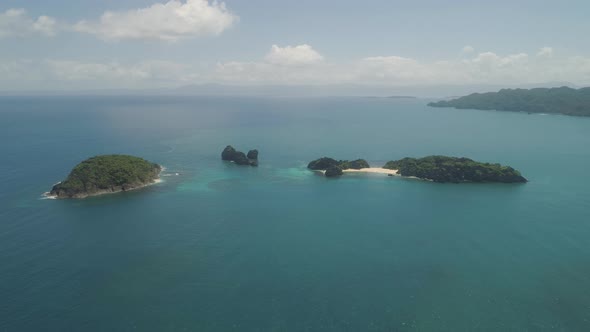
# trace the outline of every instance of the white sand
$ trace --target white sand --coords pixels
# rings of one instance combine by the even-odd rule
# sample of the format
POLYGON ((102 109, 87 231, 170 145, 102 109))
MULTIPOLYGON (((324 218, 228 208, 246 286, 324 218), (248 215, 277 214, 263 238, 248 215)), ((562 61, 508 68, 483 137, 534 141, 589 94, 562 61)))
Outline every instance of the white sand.
POLYGON ((398 175, 398 170, 389 169, 372 167, 373 168, 365 168, 357 170, 358 169, 351 169, 343 170, 344 173, 370 173, 385 174, 390 175, 388 174, 394 175, 398 175))
MULTIPOLYGON (((355 169, 351 169, 343 170, 343 173, 367 173, 382 174, 400 176, 398 173, 398 170, 396 170, 381 168, 372 167, 372 168, 355 169)), ((326 173, 325 172, 324 170, 320 170, 316 172, 326 173)))

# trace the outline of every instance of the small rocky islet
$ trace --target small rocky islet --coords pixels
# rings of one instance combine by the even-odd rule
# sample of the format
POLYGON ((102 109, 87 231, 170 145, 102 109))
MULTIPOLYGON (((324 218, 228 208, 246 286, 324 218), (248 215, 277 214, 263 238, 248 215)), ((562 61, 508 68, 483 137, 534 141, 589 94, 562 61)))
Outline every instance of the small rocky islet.
POLYGON ((221 156, 222 160, 232 162, 238 165, 250 166, 254 166, 254 167, 258 166, 258 156, 259 152, 256 149, 248 151, 248 153, 246 154, 240 151, 237 151, 233 146, 229 145, 222 151, 221 156))

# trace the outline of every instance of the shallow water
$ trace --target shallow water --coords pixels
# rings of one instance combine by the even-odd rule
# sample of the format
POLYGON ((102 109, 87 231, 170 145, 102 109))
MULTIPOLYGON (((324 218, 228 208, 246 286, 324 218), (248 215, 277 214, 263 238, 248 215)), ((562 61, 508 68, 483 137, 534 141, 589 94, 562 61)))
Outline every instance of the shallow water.
POLYGON ((590 118, 428 108, 425 101, 357 98, 196 98, 92 97, 4 98, 0 98, 0 258, 0 331, 78 330, 93 331, 195 331, 359 331, 590 330, 590 176, 590 118), (308 161, 326 155, 343 159, 365 158, 376 167, 388 160, 430 154, 444 154, 512 165, 531 181, 524 185, 453 185, 376 175, 349 174, 338 180, 326 179, 304 169, 308 161), (82 200, 44 200, 39 196, 64 177, 76 163, 88 157, 108 153, 136 154, 167 167, 163 182, 137 191, 82 200), (260 168, 243 168, 220 162, 220 152, 228 143, 243 151, 260 149, 260 168))

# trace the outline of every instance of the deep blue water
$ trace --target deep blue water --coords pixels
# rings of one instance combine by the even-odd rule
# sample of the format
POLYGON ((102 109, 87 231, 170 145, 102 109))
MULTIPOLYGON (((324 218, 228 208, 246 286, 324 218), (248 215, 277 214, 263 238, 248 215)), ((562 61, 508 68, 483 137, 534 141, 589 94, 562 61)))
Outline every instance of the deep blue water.
POLYGON ((16 98, 2 97, 0 105, 0 331, 519 331, 582 331, 590 329, 590 118, 428 108, 425 101, 357 98, 204 98, 76 97, 16 98), (326 179, 305 170, 306 162, 325 155, 343 159, 364 158, 378 167, 391 158, 444 154, 512 165, 531 181, 526 185, 464 184, 441 184, 375 175, 349 175, 337 180, 326 179), (134 192, 80 200, 44 200, 39 196, 64 177, 75 164, 90 156, 109 153, 135 154, 168 167, 162 183, 134 192), (242 150, 260 149, 260 168, 242 168, 220 162, 220 151, 229 143, 242 150))

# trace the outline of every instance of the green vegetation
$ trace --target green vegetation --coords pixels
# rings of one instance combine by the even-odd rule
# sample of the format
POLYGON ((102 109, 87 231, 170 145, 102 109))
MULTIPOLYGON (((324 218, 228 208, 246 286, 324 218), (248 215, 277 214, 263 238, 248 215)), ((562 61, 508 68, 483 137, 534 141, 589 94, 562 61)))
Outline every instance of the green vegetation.
POLYGON ((62 198, 81 198, 104 193, 124 191, 133 189, 144 186, 151 183, 158 178, 161 168, 158 164, 152 163, 141 158, 125 155, 104 155, 90 158, 82 162, 75 167, 64 181, 54 186, 49 194, 62 198))
POLYGON ((370 168, 370 166, 366 160, 362 159, 356 159, 358 160, 350 161, 340 161, 340 165, 339 165, 343 170, 350 169, 357 169, 370 168))
POLYGON ((324 176, 331 177, 343 175, 342 170, 351 169, 356 169, 369 168, 370 166, 366 160, 360 159, 355 160, 351 161, 345 160, 337 160, 328 157, 324 157, 313 161, 308 164, 308 168, 312 170, 322 170, 326 171, 324 176))
POLYGON ((343 160, 337 160, 328 157, 324 157, 313 161, 308 164, 308 168, 312 170, 326 170, 331 167, 335 166, 339 167, 343 170, 350 169, 356 169, 369 168, 370 166, 367 161, 362 159, 358 159, 353 161, 343 160))
POLYGON ((328 177, 337 177, 343 175, 343 169, 337 166, 332 166, 328 168, 327 168, 325 172, 325 176, 328 177))
POLYGON ((325 170, 328 168, 335 166, 339 166, 340 162, 332 158, 326 157, 325 157, 312 161, 308 164, 307 168, 313 170, 325 170))
POLYGON ((387 162, 383 168, 396 170, 403 176, 413 176, 418 178, 431 180, 435 182, 450 182, 454 183, 469 182, 490 182, 513 183, 523 183, 528 181, 518 171, 510 167, 498 164, 494 164, 477 162, 467 158, 461 158, 441 156, 430 156, 422 158, 405 158, 400 160, 387 162))
POLYGON ((447 101, 441 101, 427 104, 433 107, 452 107, 460 109, 467 109, 490 110, 521 112, 562 114, 576 116, 590 116, 590 87, 578 89, 574 89, 567 87, 562 87, 558 88, 514 89, 503 89, 498 92, 480 93, 476 93, 460 98, 447 101))

